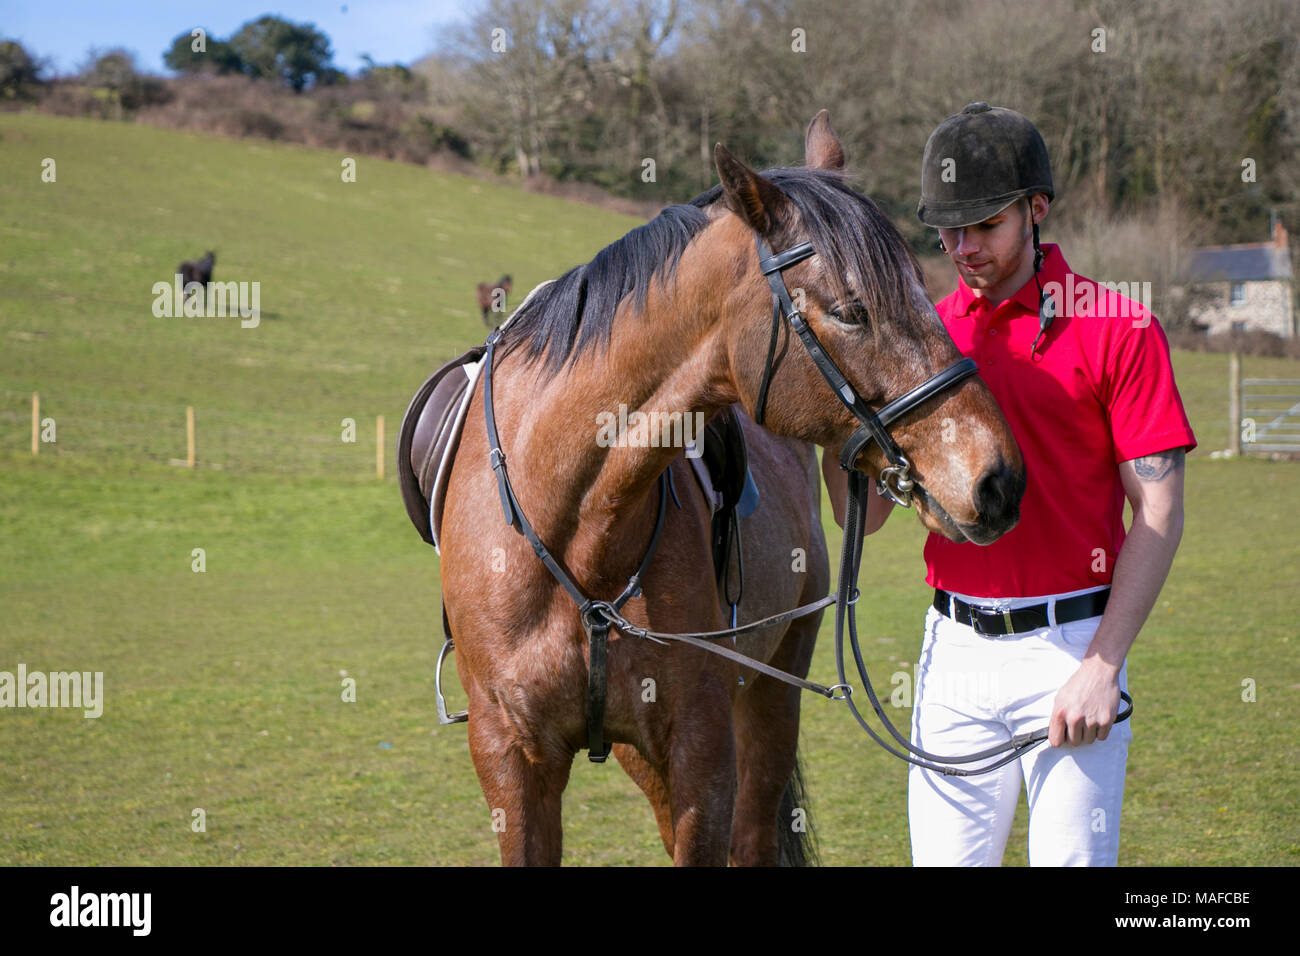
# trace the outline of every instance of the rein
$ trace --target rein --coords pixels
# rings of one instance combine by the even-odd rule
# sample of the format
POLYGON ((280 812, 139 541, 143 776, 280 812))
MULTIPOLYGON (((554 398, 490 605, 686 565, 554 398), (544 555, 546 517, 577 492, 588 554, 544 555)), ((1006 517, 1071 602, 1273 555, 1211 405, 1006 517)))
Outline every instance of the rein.
MULTIPOLYGON (((638 568, 620 595, 611 601, 595 600, 584 593, 549 551, 526 518, 511 485, 494 417, 492 379, 495 350, 504 330, 497 327, 487 339, 484 360, 484 402, 490 464, 496 476, 505 522, 523 534, 540 560, 577 605, 590 648, 587 719, 589 760, 604 763, 611 748, 602 735, 607 691, 606 656, 609 629, 662 644, 675 640, 714 653, 791 685, 845 703, 867 734, 886 751, 908 762, 948 776, 974 776, 997 769, 1044 742, 1048 736, 1047 728, 1016 736, 1003 744, 964 756, 935 755, 912 745, 887 718, 869 679, 858 641, 855 611, 849 610, 860 598, 857 582, 864 539, 862 520, 868 477, 853 466, 870 443, 876 441, 889 462, 877 482, 877 492, 908 508, 914 483, 909 476, 911 465, 886 430, 885 426, 977 372, 973 358, 961 359, 873 413, 828 354, 790 298, 781 271, 816 254, 809 241, 774 255, 761 236, 755 236, 761 270, 772 290, 773 322, 768 357, 757 400, 755 422, 763 424, 781 316, 798 336, 835 395, 861 423, 842 448, 839 464, 848 472, 844 533, 836 594, 738 627, 706 632, 662 633, 639 627, 620 614, 624 603, 641 593, 642 579, 657 547, 662 531, 670 482, 667 471, 660 475, 658 512, 650 543, 638 568), (712 641, 775 626, 824 609, 836 605, 835 642, 839 683, 827 687, 795 676, 712 641), (868 724, 854 702, 845 667, 844 639, 847 632, 858 674, 875 714, 907 753, 894 748, 868 724), (1005 754, 997 762, 974 769, 956 766, 1005 754)), ((1129 707, 1115 716, 1116 723, 1128 719, 1133 710, 1130 695, 1120 692, 1129 707)))

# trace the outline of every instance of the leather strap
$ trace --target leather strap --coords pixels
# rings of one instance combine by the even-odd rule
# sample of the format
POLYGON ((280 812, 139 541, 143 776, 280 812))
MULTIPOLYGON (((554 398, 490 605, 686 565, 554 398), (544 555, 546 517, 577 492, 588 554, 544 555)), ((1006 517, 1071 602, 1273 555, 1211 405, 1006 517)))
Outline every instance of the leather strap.
MULTIPOLYGON (((1048 602, 1007 611, 998 611, 969 604, 940 589, 936 589, 933 606, 941 613, 985 636, 1001 636, 1024 633, 1050 626, 1048 602)), ((1110 590, 1103 590, 1055 601, 1055 620, 1058 625, 1101 615, 1107 606, 1110 590)))
POLYGON ((773 296, 773 311, 770 338, 764 370, 756 403, 755 422, 761 426, 765 424, 765 411, 770 383, 775 370, 775 360, 781 314, 779 301, 773 296))
POLYGON ((761 271, 768 279, 772 295, 772 323, 768 351, 756 403, 754 421, 760 425, 765 425, 765 411, 770 383, 776 369, 776 349, 781 316, 799 315, 779 274, 782 270, 814 255, 816 251, 809 241, 795 245, 779 254, 772 254, 760 237, 756 236, 761 271))
POLYGON ((816 251, 811 243, 806 241, 795 245, 778 254, 771 254, 770 250, 763 256, 764 250, 760 250, 760 267, 763 275, 767 276, 778 273, 787 268, 814 255, 816 251))
POLYGON ((595 622, 586 627, 589 643, 590 659, 588 689, 588 707, 587 720, 589 761, 602 764, 607 759, 611 745, 604 740, 603 731, 607 691, 606 652, 609 624, 601 622, 595 622))
POLYGON ((688 644, 737 662, 754 670, 802 689, 809 690, 830 698, 835 690, 782 671, 723 645, 710 643, 712 639, 728 638, 779 625, 791 620, 819 611, 835 602, 835 595, 830 595, 814 602, 740 626, 717 631, 678 633, 665 633, 642 628, 628 621, 619 614, 610 614, 603 608, 613 626, 630 636, 649 639, 661 643, 675 641, 688 644))
POLYGON ((604 762, 610 751, 603 738, 603 725, 607 688, 606 649, 609 626, 605 613, 594 613, 609 608, 616 614, 627 601, 640 594, 644 575, 656 550, 662 533, 670 480, 667 470, 659 476, 659 497, 656 521, 649 544, 637 569, 619 596, 611 602, 600 602, 588 597, 544 545, 522 510, 511 485, 495 419, 493 399, 493 380, 494 350, 503 333, 499 327, 489 335, 485 345, 484 366, 484 402, 490 464, 497 478, 499 494, 507 523, 523 534, 537 556, 555 579, 570 595, 578 606, 590 649, 588 704, 588 727, 589 759, 593 762, 604 762))

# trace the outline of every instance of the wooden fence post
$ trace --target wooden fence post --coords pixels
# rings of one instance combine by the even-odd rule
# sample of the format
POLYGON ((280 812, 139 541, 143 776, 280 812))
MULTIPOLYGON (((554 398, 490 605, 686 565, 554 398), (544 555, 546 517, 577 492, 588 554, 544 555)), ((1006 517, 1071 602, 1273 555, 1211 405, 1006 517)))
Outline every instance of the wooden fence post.
POLYGON ((384 476, 385 448, 385 421, 383 415, 378 415, 377 420, 376 467, 378 479, 383 480, 384 476))
POLYGON ((1241 382, 1240 355, 1236 351, 1229 354, 1229 416, 1230 420, 1229 449, 1232 456, 1241 456, 1241 382))
POLYGON ((194 410, 193 406, 187 406, 186 416, 187 434, 187 467, 193 469, 195 466, 195 425, 194 410))

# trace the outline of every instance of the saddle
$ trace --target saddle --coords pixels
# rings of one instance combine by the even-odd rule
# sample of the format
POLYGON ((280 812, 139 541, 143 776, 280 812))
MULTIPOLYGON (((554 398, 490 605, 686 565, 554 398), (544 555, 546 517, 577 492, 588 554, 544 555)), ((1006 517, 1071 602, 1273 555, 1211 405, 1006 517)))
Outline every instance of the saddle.
POLYGON ((447 481, 463 429, 474 387, 480 375, 485 346, 476 346, 443 365, 428 378, 412 398, 399 429, 398 452, 398 473, 401 492, 409 517, 424 540, 440 554, 439 538, 447 481))
MULTIPOLYGON (((421 537, 438 551, 447 482, 464 427, 471 398, 482 369, 484 346, 476 346, 441 366, 419 387, 402 418, 398 441, 398 479, 407 514, 421 537)), ((745 440, 734 406, 723 409, 706 424, 702 438, 703 447, 699 455, 687 458, 712 512, 710 539, 716 578, 722 584, 727 569, 731 543, 739 534, 737 519, 751 513, 758 504, 758 492, 748 468, 745 440)))

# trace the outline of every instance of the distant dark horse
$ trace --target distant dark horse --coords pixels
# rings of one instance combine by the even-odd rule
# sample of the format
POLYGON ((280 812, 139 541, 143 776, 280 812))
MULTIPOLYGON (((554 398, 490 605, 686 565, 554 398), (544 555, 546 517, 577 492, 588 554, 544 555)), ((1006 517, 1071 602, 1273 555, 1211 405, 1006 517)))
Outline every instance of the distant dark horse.
POLYGON ((212 276, 215 258, 215 253, 209 250, 204 257, 197 261, 185 261, 180 264, 177 271, 182 276, 182 288, 187 287, 192 282, 199 282, 205 289, 212 276))
POLYGON ((477 299, 483 322, 489 329, 494 328, 497 323, 488 318, 491 312, 496 312, 503 316, 506 314, 506 298, 511 289, 511 275, 505 275, 496 283, 479 283, 477 287, 477 299))

